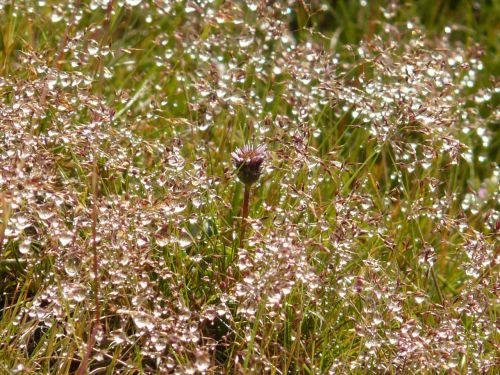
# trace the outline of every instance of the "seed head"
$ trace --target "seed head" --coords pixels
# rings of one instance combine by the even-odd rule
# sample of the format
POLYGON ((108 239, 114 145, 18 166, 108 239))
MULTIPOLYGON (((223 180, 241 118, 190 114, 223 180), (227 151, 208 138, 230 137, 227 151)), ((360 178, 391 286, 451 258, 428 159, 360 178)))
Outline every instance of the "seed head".
POLYGON ((250 185, 256 182, 259 178, 261 174, 261 168, 266 156, 266 145, 261 145, 255 148, 251 145, 245 145, 245 146, 231 153, 233 163, 237 171, 238 177, 240 181, 247 185, 250 185))

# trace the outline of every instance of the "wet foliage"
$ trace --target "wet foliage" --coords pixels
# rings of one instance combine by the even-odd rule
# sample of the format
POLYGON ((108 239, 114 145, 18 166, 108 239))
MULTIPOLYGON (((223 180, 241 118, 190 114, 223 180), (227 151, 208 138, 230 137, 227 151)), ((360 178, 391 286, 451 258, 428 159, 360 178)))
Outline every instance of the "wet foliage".
POLYGON ((492 65, 497 50, 470 37, 464 26, 450 18, 443 29, 433 30, 408 4, 356 2, 354 9, 327 1, 193 1, 142 0, 40 1, 0 2, 0 372, 54 374, 76 373, 162 374, 171 373, 306 373, 495 373, 498 368, 498 275, 499 191, 498 84, 492 65), (237 175, 251 192, 245 242, 237 241, 244 188, 237 175), (356 30, 355 14, 371 19, 364 30, 356 30), (352 23, 327 24, 341 13, 353 17, 352 23))

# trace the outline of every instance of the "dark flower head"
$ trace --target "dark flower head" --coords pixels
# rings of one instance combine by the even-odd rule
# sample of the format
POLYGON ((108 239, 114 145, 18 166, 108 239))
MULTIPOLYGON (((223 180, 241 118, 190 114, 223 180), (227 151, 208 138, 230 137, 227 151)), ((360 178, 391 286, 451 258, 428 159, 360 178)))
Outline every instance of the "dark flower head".
POLYGON ((242 148, 238 149, 231 154, 233 163, 237 170, 238 178, 245 184, 249 185, 255 183, 260 177, 262 165, 266 157, 266 145, 261 145, 255 148, 250 145, 246 145, 242 148))

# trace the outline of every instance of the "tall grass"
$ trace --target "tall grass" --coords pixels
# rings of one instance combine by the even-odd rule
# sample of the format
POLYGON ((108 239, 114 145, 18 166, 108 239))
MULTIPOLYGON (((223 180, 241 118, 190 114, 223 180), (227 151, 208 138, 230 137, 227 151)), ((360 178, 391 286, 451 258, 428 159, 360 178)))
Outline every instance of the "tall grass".
POLYGON ((405 4, 343 1, 329 2, 75 0, 69 1, 0 1, 0 290, 0 373, 83 374, 229 373, 315 374, 328 373, 498 373, 497 349, 499 180, 498 47, 494 31, 499 2, 409 2, 405 4), (268 150, 259 181, 250 186, 239 183, 230 153, 246 144, 266 146, 268 150))

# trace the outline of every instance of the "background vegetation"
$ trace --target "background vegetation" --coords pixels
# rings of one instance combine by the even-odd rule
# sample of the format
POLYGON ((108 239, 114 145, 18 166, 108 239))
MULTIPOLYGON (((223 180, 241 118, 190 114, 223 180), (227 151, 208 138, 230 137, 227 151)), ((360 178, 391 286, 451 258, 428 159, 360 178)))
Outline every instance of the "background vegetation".
POLYGON ((323 373, 498 373, 498 256, 499 206, 498 1, 193 1, 169 0, 0 1, 0 372, 49 374, 224 373, 318 374, 323 373), (266 144, 268 151, 260 181, 252 187, 247 239, 237 246, 244 186, 236 179, 230 153, 246 144, 266 144))

